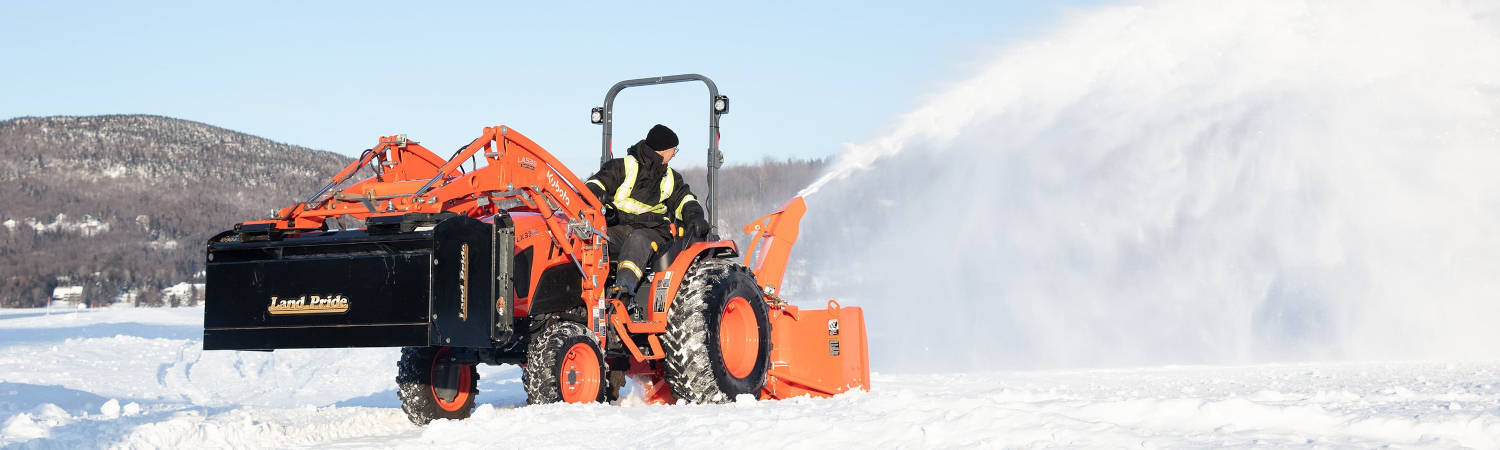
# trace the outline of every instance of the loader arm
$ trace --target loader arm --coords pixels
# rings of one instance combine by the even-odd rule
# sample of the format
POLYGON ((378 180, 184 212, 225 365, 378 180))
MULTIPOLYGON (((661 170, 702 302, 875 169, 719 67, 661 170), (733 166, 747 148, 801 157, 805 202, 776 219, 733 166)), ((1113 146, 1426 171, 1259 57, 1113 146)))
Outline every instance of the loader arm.
POLYGON ((537 144, 514 129, 499 126, 485 128, 481 136, 459 150, 451 159, 443 160, 424 147, 401 136, 382 137, 378 145, 334 176, 325 188, 305 201, 280 210, 272 220, 245 222, 271 224, 284 231, 319 229, 328 218, 346 215, 362 219, 370 217, 408 213, 436 213, 449 211, 473 217, 479 217, 512 207, 525 206, 550 216, 560 211, 572 221, 579 221, 597 230, 603 230, 602 204, 570 170, 537 144), (361 168, 370 164, 375 164, 377 174, 329 196, 326 192, 345 182, 361 168), (481 152, 486 165, 466 173, 460 172, 461 165, 481 152))
POLYGON ((276 211, 274 219, 244 222, 237 229, 258 229, 266 233, 287 235, 328 229, 328 220, 346 215, 361 220, 418 213, 435 214, 449 212, 481 220, 505 212, 535 213, 543 217, 550 240, 570 259, 583 277, 582 297, 592 299, 601 298, 608 272, 605 224, 601 203, 568 168, 540 146, 516 130, 503 125, 484 128, 482 134, 446 160, 403 136, 383 136, 377 145, 330 179, 330 183, 307 200, 276 211), (371 166, 376 174, 333 193, 328 192, 347 182, 365 166, 371 166), (480 167, 464 173, 461 166, 473 158, 480 167))

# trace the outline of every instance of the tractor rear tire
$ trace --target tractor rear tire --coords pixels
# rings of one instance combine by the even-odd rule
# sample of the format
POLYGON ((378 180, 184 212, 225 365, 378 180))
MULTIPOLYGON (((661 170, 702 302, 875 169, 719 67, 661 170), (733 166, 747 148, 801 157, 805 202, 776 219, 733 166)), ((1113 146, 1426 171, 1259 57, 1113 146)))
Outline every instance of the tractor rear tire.
POLYGON ((609 391, 609 378, 604 362, 604 355, 594 334, 581 324, 565 321, 556 321, 549 324, 528 342, 527 363, 522 372, 522 378, 528 404, 543 404, 560 402, 579 403, 608 402, 607 395, 609 391))
POLYGON ((479 376, 475 364, 456 364, 443 361, 453 349, 449 347, 407 347, 402 349, 402 356, 398 364, 397 393, 402 402, 402 408, 412 422, 418 425, 425 425, 436 419, 464 419, 470 416, 475 406, 479 376))
POLYGON ((722 403, 732 401, 741 394, 749 394, 760 399, 769 366, 770 328, 768 308, 756 281, 747 269, 728 259, 710 258, 695 263, 682 282, 682 287, 671 304, 663 344, 665 352, 665 378, 675 398, 692 403, 722 403))

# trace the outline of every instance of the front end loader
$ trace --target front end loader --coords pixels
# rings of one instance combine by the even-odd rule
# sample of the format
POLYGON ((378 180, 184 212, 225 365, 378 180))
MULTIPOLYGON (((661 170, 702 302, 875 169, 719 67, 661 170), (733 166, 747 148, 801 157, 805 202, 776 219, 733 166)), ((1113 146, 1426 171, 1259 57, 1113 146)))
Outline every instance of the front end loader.
MULTIPOLYGON (((718 403, 744 395, 765 399, 830 395, 870 386, 862 309, 828 301, 825 309, 799 308, 780 299, 780 284, 805 206, 799 197, 743 228, 751 239, 747 252, 712 232, 708 241, 679 240, 660 252, 634 297, 645 309, 645 320, 633 321, 620 300, 604 297, 614 273, 602 204, 571 171, 543 148, 512 128, 496 125, 446 159, 404 136, 385 136, 309 198, 275 212, 270 219, 242 222, 208 242, 203 349, 265 351, 302 348, 403 347, 396 380, 404 411, 414 423, 466 418, 474 406, 480 364, 519 364, 529 404, 615 401, 627 378, 634 378, 652 403, 718 403)), ((614 96, 628 87, 700 81, 709 89, 708 215, 714 218, 720 116, 727 113, 728 101, 710 79, 697 74, 622 81, 613 86, 590 119, 603 127, 603 160, 610 160, 614 96)))

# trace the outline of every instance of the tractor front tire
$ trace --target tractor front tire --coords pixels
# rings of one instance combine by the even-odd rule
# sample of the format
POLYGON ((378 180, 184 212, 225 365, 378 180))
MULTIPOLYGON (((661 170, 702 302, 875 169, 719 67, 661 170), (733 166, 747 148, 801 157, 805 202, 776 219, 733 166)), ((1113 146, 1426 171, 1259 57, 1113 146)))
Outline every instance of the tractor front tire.
POLYGON ((462 364, 445 361, 453 349, 449 347, 407 347, 402 349, 402 356, 398 364, 398 374, 396 380, 403 410, 411 421, 418 425, 425 425, 436 419, 466 419, 474 410, 479 376, 475 364, 462 364))
POLYGON ((561 402, 576 403, 607 402, 609 378, 605 367, 603 354, 596 338, 584 325, 566 321, 556 321, 549 324, 528 342, 527 363, 522 372, 522 378, 528 404, 541 404, 561 402))
POLYGON ((671 304, 663 344, 665 352, 665 378, 675 398, 692 403, 722 403, 731 401, 741 394, 749 394, 760 399, 769 366, 770 329, 768 308, 755 279, 746 268, 727 259, 709 258, 695 263, 682 282, 682 287, 671 304))

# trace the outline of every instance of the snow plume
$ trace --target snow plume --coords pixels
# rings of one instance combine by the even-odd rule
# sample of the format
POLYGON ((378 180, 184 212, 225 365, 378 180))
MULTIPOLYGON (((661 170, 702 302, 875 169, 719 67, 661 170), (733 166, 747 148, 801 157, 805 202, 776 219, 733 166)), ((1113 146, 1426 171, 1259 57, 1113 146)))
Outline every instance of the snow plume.
POLYGON ((872 363, 878 371, 979 367, 1051 367, 1331 359, 1500 358, 1500 183, 1500 9, 1492 2, 1165 0, 1079 12, 1038 39, 1007 47, 970 77, 898 119, 887 134, 847 150, 824 178, 807 189, 809 207, 798 249, 803 279, 788 279, 788 295, 808 302, 827 297, 866 307, 872 363))

